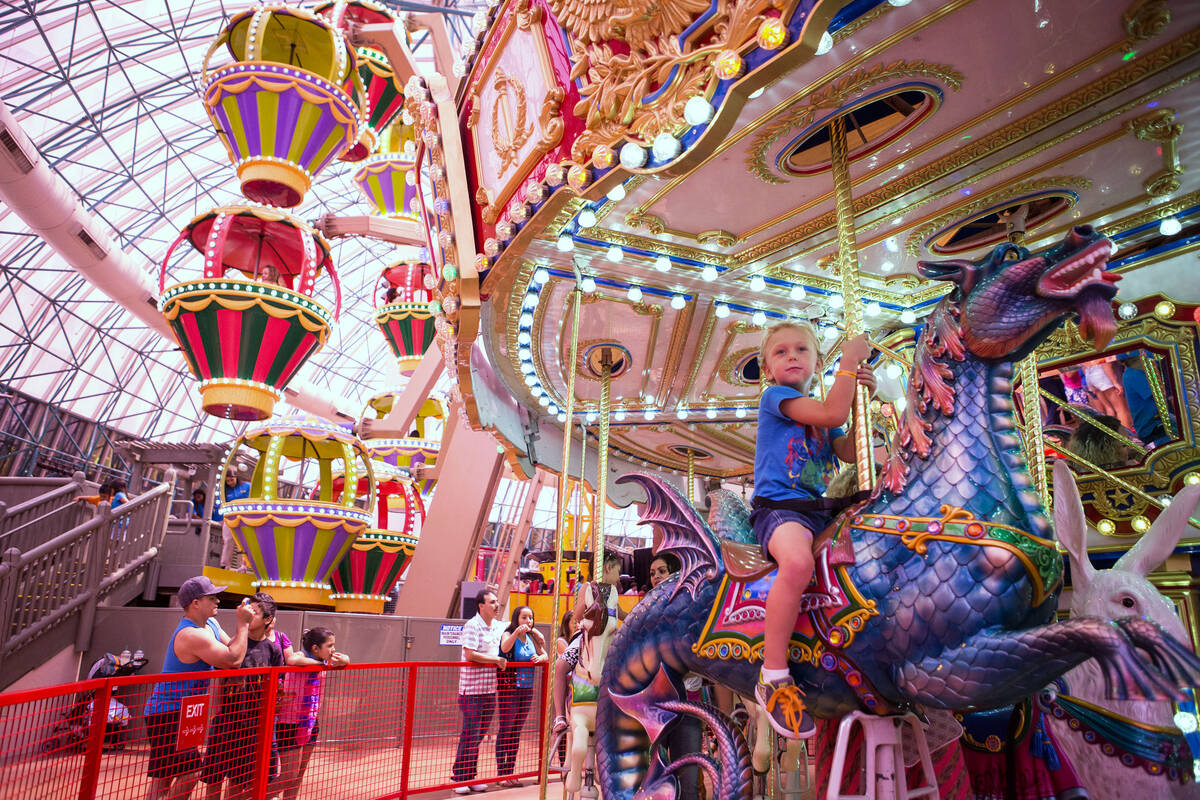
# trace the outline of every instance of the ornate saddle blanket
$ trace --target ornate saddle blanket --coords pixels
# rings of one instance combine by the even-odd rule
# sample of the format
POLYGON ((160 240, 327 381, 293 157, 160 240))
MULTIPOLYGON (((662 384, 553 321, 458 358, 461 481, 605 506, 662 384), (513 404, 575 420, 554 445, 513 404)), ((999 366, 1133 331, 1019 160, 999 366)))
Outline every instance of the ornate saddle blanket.
MULTIPOLYGON (((820 536, 814 548, 815 564, 813 580, 803 598, 790 645, 789 660, 817 665, 828 647, 841 648, 849 644, 868 618, 877 614, 875 603, 860 596, 846 573, 846 565, 854 563, 852 543, 844 518, 820 536)), ((758 661, 762 656, 766 598, 775 578, 774 563, 763 557, 758 546, 725 541, 722 545, 726 569, 715 603, 699 639, 693 646, 693 651, 712 659, 758 661)))

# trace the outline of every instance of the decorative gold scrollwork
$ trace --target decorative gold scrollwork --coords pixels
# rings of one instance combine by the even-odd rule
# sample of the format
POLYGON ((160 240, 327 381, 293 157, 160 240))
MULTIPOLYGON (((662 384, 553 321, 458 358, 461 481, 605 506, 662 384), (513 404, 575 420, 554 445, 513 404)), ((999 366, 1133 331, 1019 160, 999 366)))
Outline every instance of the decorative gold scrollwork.
POLYGON ((1164 168, 1148 178, 1143 185, 1147 194, 1152 197, 1159 197, 1172 194, 1180 188, 1181 183, 1179 179, 1183 172, 1178 155, 1177 141, 1182 134, 1183 125, 1175 121, 1176 111, 1170 108, 1161 108, 1139 117, 1127 123, 1127 127, 1139 140, 1160 144, 1164 168))
POLYGON ((1137 0, 1122 14, 1122 23, 1125 30, 1133 42, 1140 42, 1157 35, 1163 31, 1170 22, 1171 16, 1165 0, 1137 0))
POLYGON ((533 132, 533 124, 527 122, 528 108, 525 88, 522 83, 508 75, 503 69, 497 68, 492 87, 496 94, 492 104, 491 137, 494 153, 500 160, 499 170, 502 172, 517 161, 518 154, 533 132), (513 98, 510 104, 510 90, 513 98), (510 114, 516 117, 511 120, 510 114))

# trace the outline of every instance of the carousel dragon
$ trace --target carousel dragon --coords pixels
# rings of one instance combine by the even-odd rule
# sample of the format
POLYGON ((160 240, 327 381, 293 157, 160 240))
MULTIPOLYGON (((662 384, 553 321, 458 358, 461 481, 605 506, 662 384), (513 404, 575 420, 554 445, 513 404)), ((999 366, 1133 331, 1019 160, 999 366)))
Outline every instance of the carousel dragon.
MULTIPOLYGON (((1037 253, 1004 243, 978 261, 921 262, 922 275, 954 285, 932 314, 918 345, 894 453, 873 496, 846 510, 817 543, 816 569, 790 642, 791 671, 816 717, 835 718, 857 709, 886 713, 926 709, 981 709, 1010 704, 1033 694, 1076 665, 1095 658, 1109 695, 1122 698, 1175 699, 1200 676, 1200 659, 1157 625, 1141 617, 1054 620, 1063 567, 1025 463, 1012 412, 1012 364, 1029 353, 1071 314, 1079 314, 1079 333, 1104 345, 1116 331, 1111 307, 1116 277, 1104 272, 1114 245, 1088 226, 1078 226, 1058 244, 1037 253)), ((753 543, 744 502, 727 491, 714 495, 713 531, 674 488, 648 475, 628 475, 647 492, 642 523, 655 526, 660 550, 675 553, 683 568, 640 602, 614 637, 604 668, 597 712, 597 771, 606 799, 672 798, 675 769, 707 757, 722 800, 749 797, 750 774, 742 755, 721 764, 702 754, 664 763, 662 741, 680 714, 700 715, 679 701, 682 675, 693 671, 748 697, 759 672, 766 595, 774 574, 753 543)), ((728 724, 710 711, 709 726, 728 724)))

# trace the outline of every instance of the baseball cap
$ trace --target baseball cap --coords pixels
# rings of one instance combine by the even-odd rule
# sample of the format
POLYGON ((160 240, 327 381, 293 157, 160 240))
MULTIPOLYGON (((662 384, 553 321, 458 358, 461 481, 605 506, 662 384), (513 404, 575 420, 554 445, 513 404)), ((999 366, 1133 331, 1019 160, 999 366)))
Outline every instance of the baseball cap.
POLYGON ((186 580, 180 587, 178 591, 178 602, 181 607, 186 608, 195 600, 207 596, 219 594, 229 587, 216 585, 206 576, 198 576, 186 580))

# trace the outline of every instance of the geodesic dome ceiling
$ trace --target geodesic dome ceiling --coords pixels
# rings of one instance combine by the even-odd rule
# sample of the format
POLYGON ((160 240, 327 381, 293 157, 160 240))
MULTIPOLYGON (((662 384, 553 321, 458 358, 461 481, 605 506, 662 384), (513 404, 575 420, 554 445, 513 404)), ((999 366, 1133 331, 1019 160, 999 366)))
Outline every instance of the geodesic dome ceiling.
MULTIPOLYGON (((228 17, 251 6, 240 2, 100 2, 30 2, 0 4, 0 96, 53 172, 64 179, 102 229, 140 266, 155 272, 180 228, 198 214, 242 200, 234 172, 199 99, 199 72, 204 53, 228 17)), ((10 208, 0 205, 0 384, 133 435, 172 440, 229 437, 232 426, 202 413, 192 379, 176 344, 145 325, 78 274, 10 208)), ((373 322, 371 293, 381 267, 403 255, 395 246, 363 237, 331 240, 343 293, 343 313, 324 349, 303 369, 299 378, 352 416, 397 377, 390 352, 373 322)), ((361 215, 367 211, 350 179, 357 165, 335 162, 318 180, 294 215, 312 222, 324 214, 361 215)), ((418 3, 422 11, 442 11, 453 42, 465 32, 473 6, 435 9, 418 3)), ((413 46, 418 60, 432 65, 431 48, 418 37, 413 46)))

